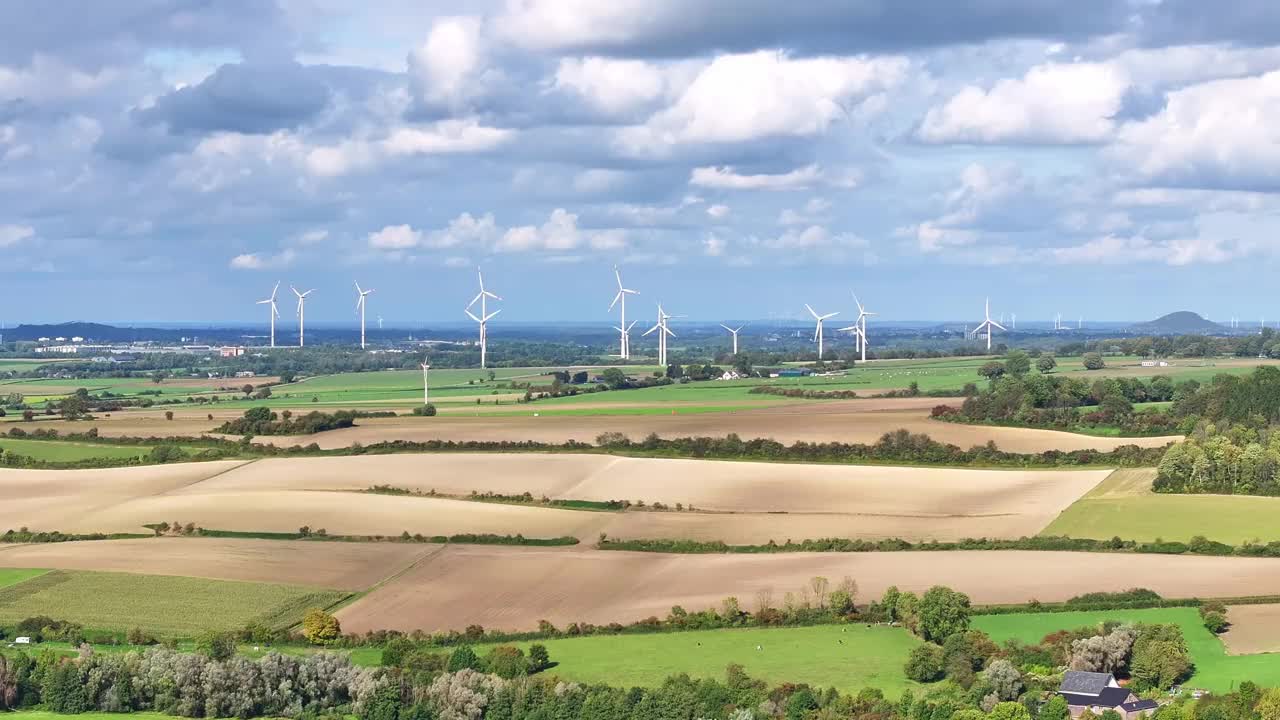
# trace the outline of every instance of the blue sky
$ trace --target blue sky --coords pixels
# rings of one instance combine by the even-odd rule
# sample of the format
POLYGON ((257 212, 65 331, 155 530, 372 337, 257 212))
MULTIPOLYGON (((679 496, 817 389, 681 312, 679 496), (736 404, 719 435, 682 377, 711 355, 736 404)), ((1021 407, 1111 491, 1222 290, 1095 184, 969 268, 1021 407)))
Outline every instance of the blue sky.
POLYGON ((799 4, 754 0, 264 1, 141 0, 91 4, 55 0, 0 6, 0 280, 8 290, 0 321, 258 320, 260 299, 277 280, 316 288, 307 317, 327 321, 353 320, 354 280, 376 289, 369 312, 398 320, 459 320, 481 266, 491 286, 506 297, 504 320, 606 320, 615 262, 643 296, 634 307, 648 317, 653 299, 700 320, 803 314, 803 303, 848 312, 852 288, 886 319, 964 319, 980 315, 982 298, 1022 318, 1144 319, 1185 307, 1218 319, 1280 315, 1273 288, 1280 238, 1280 4, 1258 0, 1213 4, 1190 0, 916 0, 813 0, 799 4))

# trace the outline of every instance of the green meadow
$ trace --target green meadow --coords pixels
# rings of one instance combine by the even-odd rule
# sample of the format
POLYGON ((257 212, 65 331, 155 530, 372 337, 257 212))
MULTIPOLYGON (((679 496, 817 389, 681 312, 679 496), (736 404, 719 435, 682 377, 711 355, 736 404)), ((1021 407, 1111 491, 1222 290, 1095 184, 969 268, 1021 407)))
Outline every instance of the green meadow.
POLYGON ((50 571, 42 569, 18 569, 0 568, 0 588, 4 588, 43 575, 50 571))
POLYGON ((148 446, 119 446, 103 444, 59 441, 28 440, 4 437, 0 437, 0 449, 7 453, 26 456, 39 460, 58 462, 72 462, 94 458, 119 458, 140 457, 146 455, 152 448, 148 446))

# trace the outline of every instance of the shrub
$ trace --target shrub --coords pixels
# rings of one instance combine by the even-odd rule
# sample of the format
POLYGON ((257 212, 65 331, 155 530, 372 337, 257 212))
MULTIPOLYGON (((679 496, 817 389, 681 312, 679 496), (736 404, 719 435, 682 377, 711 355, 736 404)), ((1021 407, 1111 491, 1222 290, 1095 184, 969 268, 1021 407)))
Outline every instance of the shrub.
POLYGON ((914 649, 910 654, 904 670, 907 677, 918 682, 934 682, 943 678, 945 669, 945 658, 942 648, 933 644, 925 643, 914 649))
POLYGON ((325 644, 338 639, 341 635, 340 624, 336 617, 318 608, 313 608, 306 613, 303 622, 303 634, 306 639, 313 644, 325 644))

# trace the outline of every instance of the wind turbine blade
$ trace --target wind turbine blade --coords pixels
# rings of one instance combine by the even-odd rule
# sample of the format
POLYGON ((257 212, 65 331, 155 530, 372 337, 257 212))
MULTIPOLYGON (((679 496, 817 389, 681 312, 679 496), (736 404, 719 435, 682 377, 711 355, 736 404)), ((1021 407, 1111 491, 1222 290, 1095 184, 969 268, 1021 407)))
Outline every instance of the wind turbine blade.
POLYGON ((664 326, 663 329, 666 334, 675 338, 676 334, 668 328, 664 326))
POLYGON ((839 314, 838 310, 837 312, 834 312, 826 314, 820 317, 819 319, 823 320, 828 319, 835 316, 839 314))
POLYGON ((627 294, 637 295, 640 294, 638 291, 631 289, 625 289, 625 288, 620 291, 627 294))
POLYGON ((469 308, 476 304, 476 303, 480 301, 483 296, 483 291, 481 293, 474 297, 472 301, 466 306, 469 308))
POLYGON ((355 308, 357 312, 364 304, 365 300, 365 296, 362 294, 358 296, 358 299, 355 308))
POLYGON ((620 272, 617 266, 615 265, 614 269, 617 282, 620 292, 623 290, 623 285, 620 276, 620 272))
POLYGON ((989 321, 992 326, 1001 330, 1006 330, 1006 328, 997 322, 993 321, 989 321))
POLYGON ((281 283, 278 281, 275 285, 271 294, 271 299, 273 300, 276 298, 277 292, 281 283))
POLYGON ((484 320, 487 321, 491 319, 501 312, 501 309, 498 309, 486 316, 485 316, 484 320))
POLYGON ((267 304, 272 302, 272 299, 268 298, 268 299, 261 300, 256 302, 255 304, 267 304))
POLYGON ((486 295, 491 298, 497 300, 503 300, 500 296, 488 291, 484 291, 483 295, 486 295))
POLYGON ((363 292, 358 282, 354 282, 355 286, 357 290, 358 294, 363 294, 363 292))
POLYGON ((813 310, 811 306, 806 303, 804 306, 811 314, 815 319, 820 319, 818 314, 813 310))
POLYGON ((720 324, 721 327, 730 332, 736 332, 735 330, 723 324, 720 324))
POLYGON ((659 329, 662 325, 656 325, 651 328, 643 333, 641 337, 646 336, 655 331, 659 329))
POLYGON ((624 291, 620 290, 615 296, 609 307, 610 312, 612 310, 623 296, 623 292, 624 291))
POLYGON ((279 318, 280 314, 277 307, 274 301, 271 305, 272 310, 277 318, 279 318))
POLYGON ((633 320, 627 327, 627 330, 628 334, 632 328, 640 321, 637 320, 633 320))
POLYGON ((464 309, 465 314, 469 316, 472 320, 477 322, 481 322, 481 319, 475 315, 468 309, 464 309))

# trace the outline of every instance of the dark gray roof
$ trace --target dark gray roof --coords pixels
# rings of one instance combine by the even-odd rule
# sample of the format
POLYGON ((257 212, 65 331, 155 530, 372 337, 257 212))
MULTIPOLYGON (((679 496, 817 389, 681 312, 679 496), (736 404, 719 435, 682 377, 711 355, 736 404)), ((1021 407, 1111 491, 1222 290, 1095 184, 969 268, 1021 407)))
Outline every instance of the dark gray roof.
POLYGON ((1067 670, 1064 675, 1059 692, 1066 693, 1088 695, 1098 695, 1112 682, 1113 678, 1112 674, 1067 670))
POLYGON ((1125 704, 1121 706, 1123 710, 1129 713, 1134 712, 1140 712, 1158 709, 1159 705, 1156 700, 1139 700, 1125 704))
POLYGON ((1060 692, 1070 706, 1078 706, 1108 708, 1114 708, 1127 703, 1132 696, 1131 691, 1126 688, 1118 687, 1105 687, 1099 694, 1074 693, 1060 692))

